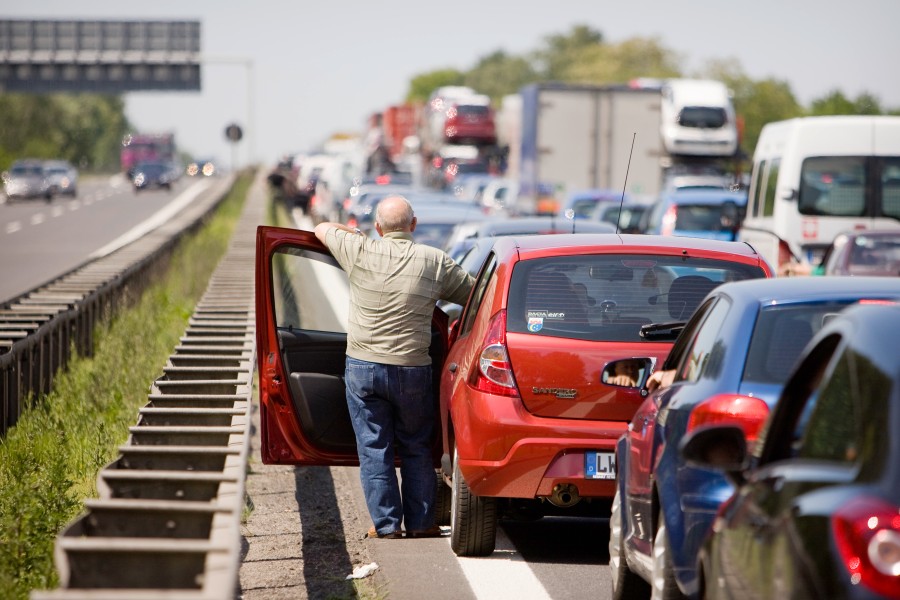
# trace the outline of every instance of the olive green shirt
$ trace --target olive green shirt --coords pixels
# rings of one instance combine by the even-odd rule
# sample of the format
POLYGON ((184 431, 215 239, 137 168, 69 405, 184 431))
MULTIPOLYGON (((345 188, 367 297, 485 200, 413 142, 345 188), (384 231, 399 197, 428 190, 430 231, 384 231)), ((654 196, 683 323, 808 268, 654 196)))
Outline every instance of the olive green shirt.
POLYGON ((347 355, 356 359, 385 364, 407 366, 430 365, 431 319, 437 300, 441 299, 464 305, 474 282, 473 278, 444 252, 436 248, 414 242, 412 234, 405 232, 392 232, 377 240, 336 228, 329 228, 325 237, 325 244, 350 278, 350 306, 347 342, 347 355))

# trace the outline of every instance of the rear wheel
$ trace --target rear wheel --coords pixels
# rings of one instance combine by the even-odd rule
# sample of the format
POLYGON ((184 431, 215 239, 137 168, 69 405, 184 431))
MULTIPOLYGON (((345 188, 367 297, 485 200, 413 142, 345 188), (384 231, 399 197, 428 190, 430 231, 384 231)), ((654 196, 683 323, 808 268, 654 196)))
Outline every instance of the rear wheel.
POLYGON ((434 501, 434 516, 435 524, 440 525, 449 525, 451 521, 452 491, 446 483, 440 470, 435 470, 436 481, 436 485, 434 501))
POLYGON ((493 552, 496 544, 497 506, 496 499, 491 497, 480 497, 471 493, 459 469, 458 453, 454 447, 452 487, 451 485, 451 547, 457 556, 487 556, 493 552))
POLYGON ((671 559, 667 531, 663 516, 660 514, 652 551, 652 599, 657 600, 681 600, 685 598, 678 588, 671 559))
POLYGON ((650 586, 645 580, 630 570, 625 557, 624 538, 620 493, 617 488, 613 501, 610 518, 609 557, 609 563, 611 574, 611 587, 613 600, 639 599, 650 598, 650 586))

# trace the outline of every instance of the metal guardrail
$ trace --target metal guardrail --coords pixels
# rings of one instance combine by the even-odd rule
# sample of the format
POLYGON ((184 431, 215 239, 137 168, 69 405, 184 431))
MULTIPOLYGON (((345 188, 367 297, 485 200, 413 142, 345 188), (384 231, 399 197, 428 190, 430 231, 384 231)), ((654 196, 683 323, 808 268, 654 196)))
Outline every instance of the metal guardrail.
POLYGON ((56 372, 67 365, 73 350, 83 356, 92 356, 94 328, 100 321, 138 297, 157 271, 166 267, 167 259, 181 235, 198 227, 225 197, 233 185, 234 177, 227 177, 215 182, 173 219, 142 237, 102 258, 92 260, 33 290, 0 305, 0 436, 16 423, 30 394, 36 396, 50 392, 56 372))
MULTIPOLYGON (((102 470, 97 478, 99 498, 85 502, 85 511, 58 536, 54 552, 62 587, 55 590, 32 592, 31 600, 169 600, 230 599, 236 596, 240 564, 240 521, 244 503, 247 460, 250 447, 253 377, 256 365, 254 277, 255 229, 263 220, 265 193, 250 193, 227 254, 217 268, 180 341, 165 365, 162 376, 152 383, 147 401, 118 458, 102 470)), ((265 185, 259 176, 253 185, 265 185)))

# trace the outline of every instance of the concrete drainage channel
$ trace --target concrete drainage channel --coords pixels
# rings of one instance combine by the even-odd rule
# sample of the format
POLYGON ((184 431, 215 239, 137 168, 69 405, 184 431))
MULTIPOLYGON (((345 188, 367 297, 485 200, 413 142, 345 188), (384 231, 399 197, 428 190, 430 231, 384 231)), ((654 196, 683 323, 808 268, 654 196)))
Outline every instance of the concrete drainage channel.
MULTIPOLYGON (((60 589, 32 592, 31 600, 70 600, 229 599, 235 596, 240 565, 240 526, 251 431, 251 413, 256 355, 255 342, 254 278, 255 228, 263 219, 265 194, 250 192, 228 251, 218 266, 179 343, 165 365, 163 375, 151 384, 147 405, 143 407, 118 458, 101 471, 98 477, 99 498, 85 502, 85 511, 56 538, 55 560, 61 583, 60 589)), ((265 185, 259 176, 253 185, 265 185)))

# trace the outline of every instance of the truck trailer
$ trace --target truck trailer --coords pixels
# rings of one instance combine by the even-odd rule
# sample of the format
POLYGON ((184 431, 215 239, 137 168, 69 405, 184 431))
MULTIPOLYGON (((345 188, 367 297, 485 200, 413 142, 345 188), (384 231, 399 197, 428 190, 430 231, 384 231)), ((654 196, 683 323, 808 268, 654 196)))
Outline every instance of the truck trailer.
MULTIPOLYGON (((665 83, 664 79, 659 85, 645 86, 614 85, 600 86, 547 83, 531 84, 520 89, 521 104, 505 102, 519 112, 521 125, 510 138, 518 147, 509 149, 510 172, 519 179, 519 195, 515 212, 529 214, 547 211, 553 205, 545 200, 549 188, 558 200, 578 190, 597 189, 618 189, 632 196, 654 197, 663 191, 667 176, 679 172, 725 173, 731 156, 685 153, 677 154, 667 151, 663 133, 672 129, 666 122, 663 108, 665 83)), ((730 100, 725 114, 731 116, 719 127, 698 128, 696 139, 721 137, 721 127, 736 129, 730 100)), ((723 99, 717 95, 709 101, 711 105, 719 105, 723 99)), ((677 120, 679 115, 673 114, 669 120, 677 120)))

